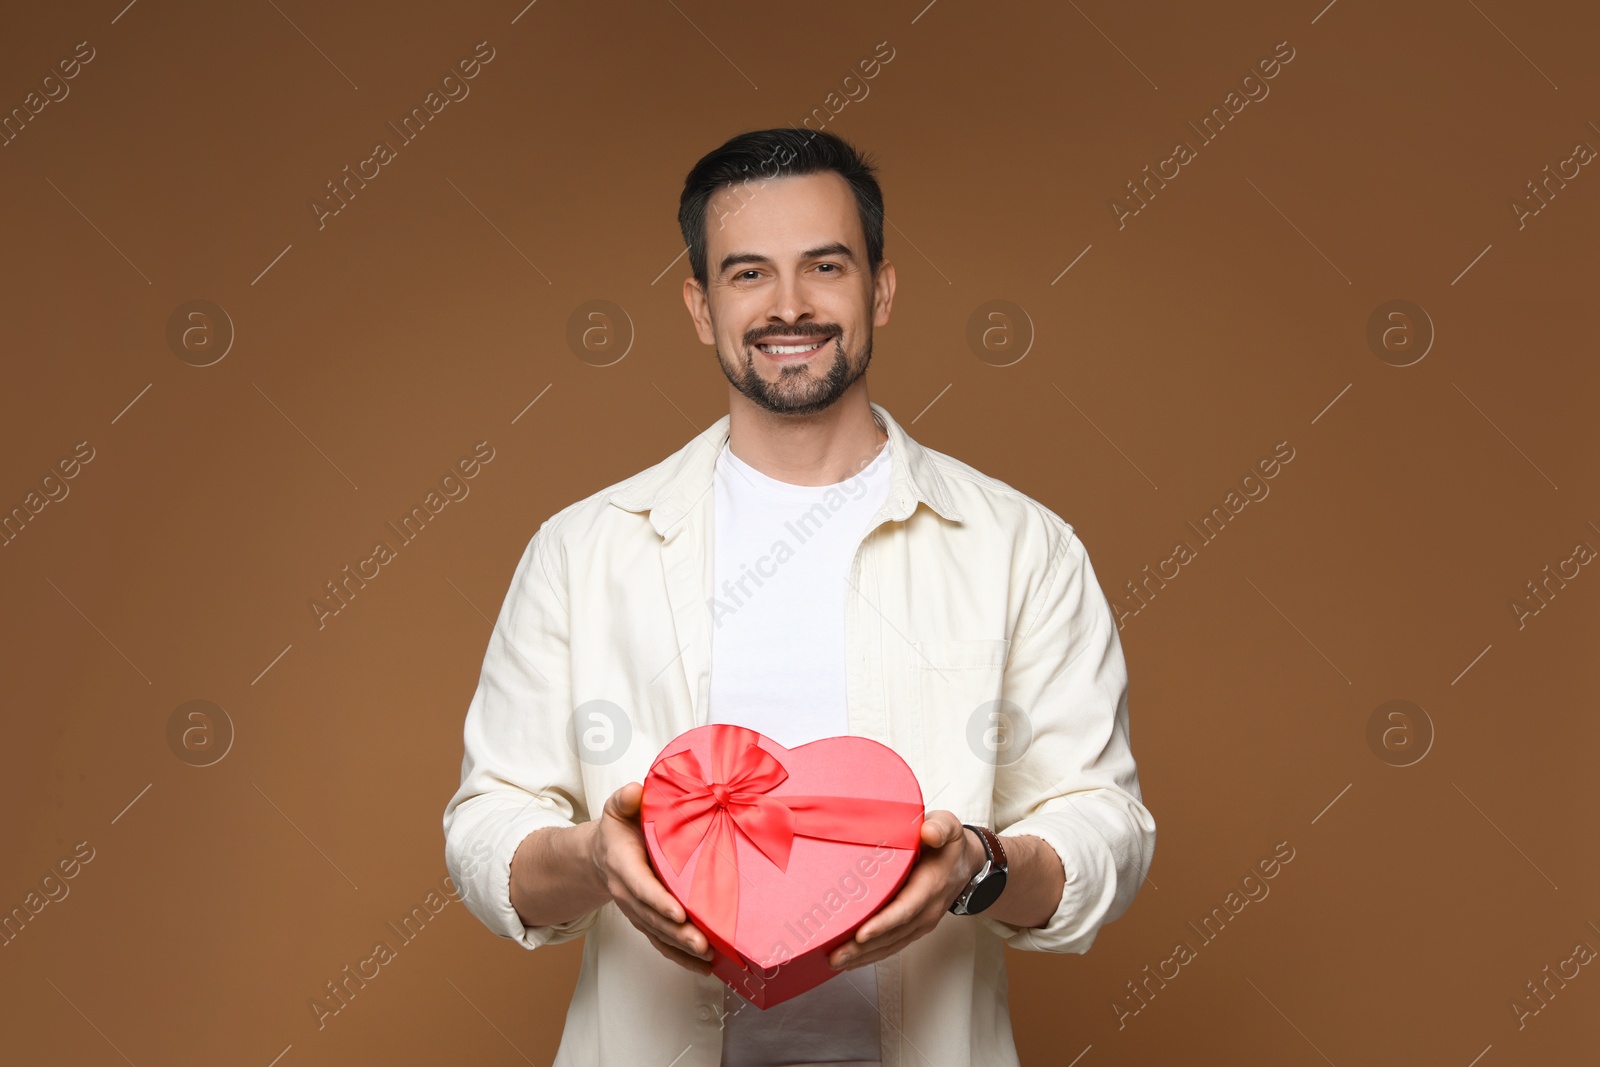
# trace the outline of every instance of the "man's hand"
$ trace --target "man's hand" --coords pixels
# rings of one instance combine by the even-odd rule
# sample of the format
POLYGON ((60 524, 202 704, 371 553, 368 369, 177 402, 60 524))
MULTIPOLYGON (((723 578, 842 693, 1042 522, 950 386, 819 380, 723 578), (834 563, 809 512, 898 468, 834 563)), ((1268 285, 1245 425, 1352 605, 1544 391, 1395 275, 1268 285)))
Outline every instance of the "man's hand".
POLYGON ((928 814, 921 826, 922 852, 898 894, 859 928, 853 938, 835 949, 828 960, 834 968, 852 969, 889 957, 932 931, 947 913, 949 907, 986 860, 981 841, 963 827, 956 814, 942 809, 928 814))
POLYGON ((627 783, 606 799, 600 818, 595 821, 589 837, 589 855, 596 872, 623 914, 643 933, 663 956, 701 975, 710 973, 711 949, 704 933, 687 921, 683 907, 660 882, 649 862, 639 815, 643 788, 639 783, 627 783))

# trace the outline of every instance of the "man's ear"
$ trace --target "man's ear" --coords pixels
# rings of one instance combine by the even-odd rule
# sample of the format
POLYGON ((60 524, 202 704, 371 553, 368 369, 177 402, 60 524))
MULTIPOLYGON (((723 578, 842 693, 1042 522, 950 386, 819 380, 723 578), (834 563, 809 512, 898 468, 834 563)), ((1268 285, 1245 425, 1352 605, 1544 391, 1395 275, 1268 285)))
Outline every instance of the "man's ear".
POLYGON ((889 321, 896 284, 895 270, 891 261, 884 259, 880 263, 878 272, 874 280, 873 303, 873 326, 886 326, 889 321))
POLYGON ((706 345, 715 345, 715 336, 710 319, 708 300, 697 279, 691 275, 684 280, 683 296, 700 341, 706 345))

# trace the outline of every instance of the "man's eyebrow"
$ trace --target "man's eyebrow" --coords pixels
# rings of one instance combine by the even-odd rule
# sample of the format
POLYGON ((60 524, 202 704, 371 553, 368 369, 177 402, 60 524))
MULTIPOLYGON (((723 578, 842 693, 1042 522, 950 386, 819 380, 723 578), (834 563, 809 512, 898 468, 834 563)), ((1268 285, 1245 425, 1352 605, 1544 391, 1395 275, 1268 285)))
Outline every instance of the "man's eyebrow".
MULTIPOLYGON (((853 253, 847 245, 839 242, 834 242, 801 252, 800 258, 805 260, 827 257, 839 257, 854 261, 853 253)), ((757 253, 749 252, 729 253, 720 263, 718 271, 719 275, 727 272, 730 267, 741 264, 769 265, 773 262, 770 257, 757 253)))

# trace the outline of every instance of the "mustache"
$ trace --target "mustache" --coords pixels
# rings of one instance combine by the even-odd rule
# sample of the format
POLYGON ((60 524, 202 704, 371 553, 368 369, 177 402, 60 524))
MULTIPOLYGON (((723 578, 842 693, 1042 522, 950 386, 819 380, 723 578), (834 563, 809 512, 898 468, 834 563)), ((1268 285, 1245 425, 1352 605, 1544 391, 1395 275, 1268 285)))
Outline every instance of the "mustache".
POLYGON ((812 338, 819 338, 825 340, 839 336, 843 332, 835 328, 825 327, 811 328, 776 329, 763 332, 758 335, 747 335, 747 344, 752 346, 764 342, 770 337, 785 336, 812 338))

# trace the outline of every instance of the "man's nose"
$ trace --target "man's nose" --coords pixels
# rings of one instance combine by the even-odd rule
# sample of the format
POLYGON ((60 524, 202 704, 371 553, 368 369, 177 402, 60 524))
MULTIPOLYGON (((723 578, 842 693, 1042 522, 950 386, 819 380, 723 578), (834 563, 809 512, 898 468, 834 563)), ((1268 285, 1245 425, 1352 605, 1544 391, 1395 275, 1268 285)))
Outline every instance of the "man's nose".
POLYGON ((768 313, 770 319, 791 325, 813 317, 814 311, 807 287, 799 276, 790 275, 779 278, 773 290, 773 301, 768 313))

